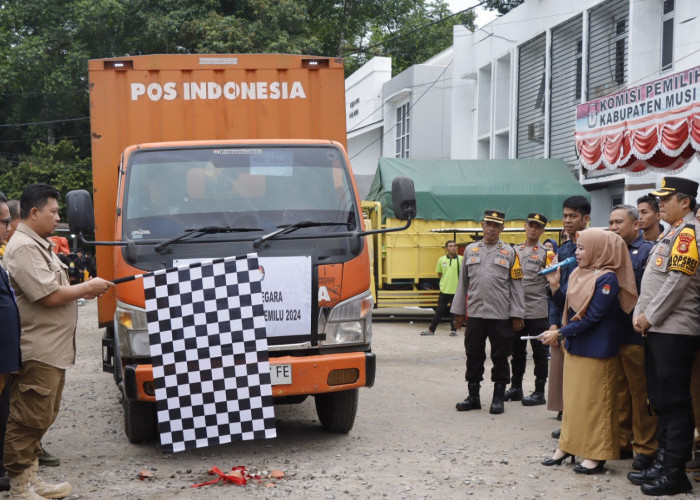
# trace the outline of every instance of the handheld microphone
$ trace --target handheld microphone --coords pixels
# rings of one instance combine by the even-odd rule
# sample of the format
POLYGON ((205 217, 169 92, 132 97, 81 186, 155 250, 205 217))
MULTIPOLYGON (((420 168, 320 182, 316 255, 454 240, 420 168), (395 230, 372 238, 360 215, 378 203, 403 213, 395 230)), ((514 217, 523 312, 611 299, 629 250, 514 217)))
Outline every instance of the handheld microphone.
POLYGON ((549 267, 538 272, 538 275, 545 275, 555 271, 557 269, 563 267, 568 267, 576 263, 576 258, 572 256, 568 258, 563 261, 553 265, 549 267))

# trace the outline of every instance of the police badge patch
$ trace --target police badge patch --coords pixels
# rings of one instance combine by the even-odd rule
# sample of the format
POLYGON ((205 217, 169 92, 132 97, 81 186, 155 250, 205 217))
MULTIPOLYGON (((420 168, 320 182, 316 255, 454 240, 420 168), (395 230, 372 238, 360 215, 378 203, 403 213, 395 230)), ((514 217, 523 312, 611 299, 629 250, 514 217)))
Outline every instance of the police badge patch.
POLYGON ((670 271, 679 271, 689 275, 693 275, 697 268, 699 262, 695 231, 692 226, 686 226, 680 232, 673 244, 668 269, 670 271))
POLYGON ((520 260, 517 254, 515 256, 515 260, 512 266, 510 271, 510 275, 511 279, 515 280, 522 279, 523 277, 523 273, 521 265, 520 260))

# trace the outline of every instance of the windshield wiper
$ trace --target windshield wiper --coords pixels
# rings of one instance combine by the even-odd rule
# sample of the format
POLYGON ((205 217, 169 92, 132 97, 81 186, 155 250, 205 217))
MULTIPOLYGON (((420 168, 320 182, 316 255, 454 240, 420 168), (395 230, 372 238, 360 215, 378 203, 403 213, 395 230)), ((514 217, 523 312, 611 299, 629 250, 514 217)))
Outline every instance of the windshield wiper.
POLYGON ((195 228, 185 229, 184 232, 174 237, 159 243, 154 247, 154 250, 159 253, 168 253, 168 248, 171 244, 182 240, 192 235, 197 235, 197 237, 207 234, 227 233, 238 232, 243 232, 262 231, 262 228, 237 227, 223 226, 206 226, 199 228, 195 228))
POLYGON ((321 221, 302 220, 288 225, 277 226, 281 228, 254 240, 253 245, 254 248, 258 248, 266 241, 283 234, 287 234, 301 228, 325 226, 348 226, 353 225, 349 222, 321 221))

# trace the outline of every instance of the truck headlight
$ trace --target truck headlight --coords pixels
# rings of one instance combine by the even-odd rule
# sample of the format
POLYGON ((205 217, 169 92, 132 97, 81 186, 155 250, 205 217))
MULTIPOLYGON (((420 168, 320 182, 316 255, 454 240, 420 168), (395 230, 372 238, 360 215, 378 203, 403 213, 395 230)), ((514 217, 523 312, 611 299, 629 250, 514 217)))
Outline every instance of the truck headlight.
POLYGON ((368 344, 371 340, 371 314, 373 307, 373 299, 371 293, 368 291, 342 302, 331 308, 322 308, 319 320, 319 331, 325 332, 325 340, 321 341, 322 346, 345 344, 368 344))
POLYGON ((116 309, 115 316, 115 326, 118 337, 121 358, 143 358, 150 357, 150 349, 146 314, 145 310, 138 308, 119 302, 116 309))

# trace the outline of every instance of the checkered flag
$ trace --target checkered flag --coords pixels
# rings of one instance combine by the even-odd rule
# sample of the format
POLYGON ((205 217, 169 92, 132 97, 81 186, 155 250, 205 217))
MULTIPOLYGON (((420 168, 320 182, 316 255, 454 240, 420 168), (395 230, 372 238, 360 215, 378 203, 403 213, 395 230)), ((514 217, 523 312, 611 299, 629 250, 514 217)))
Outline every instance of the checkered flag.
POLYGON ((173 452, 244 440, 276 437, 260 273, 256 253, 243 256, 202 262, 154 272, 143 277, 160 438, 163 451, 173 452))

